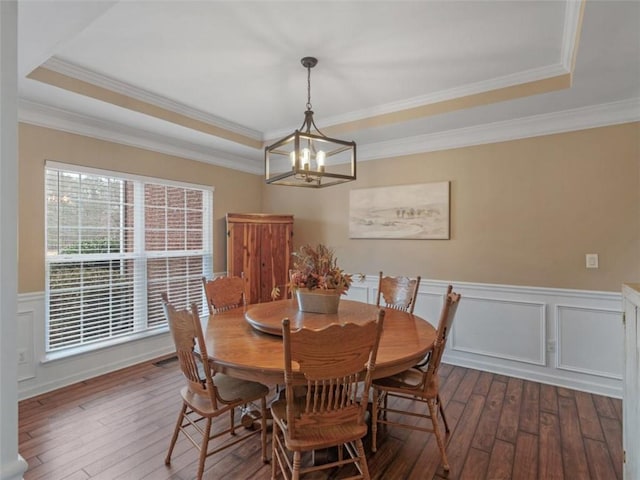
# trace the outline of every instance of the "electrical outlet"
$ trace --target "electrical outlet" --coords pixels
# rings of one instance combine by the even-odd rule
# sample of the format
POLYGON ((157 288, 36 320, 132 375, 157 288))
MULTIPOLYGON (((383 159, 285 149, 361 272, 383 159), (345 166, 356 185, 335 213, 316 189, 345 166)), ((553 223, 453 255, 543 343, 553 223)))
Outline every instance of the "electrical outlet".
POLYGON ((586 260, 586 268, 593 268, 597 269, 598 267, 598 254, 594 253, 590 254, 585 254, 586 260))
POLYGON ((547 342, 547 352, 550 353, 555 353, 556 349, 556 342, 555 340, 551 340, 547 342))

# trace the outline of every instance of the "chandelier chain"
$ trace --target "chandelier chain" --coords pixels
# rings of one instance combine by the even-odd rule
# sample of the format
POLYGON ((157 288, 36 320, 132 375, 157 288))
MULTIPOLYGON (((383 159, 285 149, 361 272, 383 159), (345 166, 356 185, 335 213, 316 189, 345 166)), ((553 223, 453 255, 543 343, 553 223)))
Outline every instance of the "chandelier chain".
POLYGON ((307 98, 307 102, 306 106, 307 110, 311 110, 312 109, 311 98, 311 85, 310 78, 311 66, 307 66, 307 94, 308 92, 307 98))

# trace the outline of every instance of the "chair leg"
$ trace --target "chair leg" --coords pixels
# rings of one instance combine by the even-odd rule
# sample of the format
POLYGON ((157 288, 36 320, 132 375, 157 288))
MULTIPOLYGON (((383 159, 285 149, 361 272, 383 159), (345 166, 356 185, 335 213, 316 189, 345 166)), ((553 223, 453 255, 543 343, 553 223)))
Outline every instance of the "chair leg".
POLYGON ((436 437, 437 444, 440 451, 442 462, 443 468, 447 473, 450 469, 445 449, 445 445, 442 437, 438 423, 437 411, 437 407, 435 403, 435 398, 431 398, 427 400, 427 401, 431 417, 434 433, 436 437))
POLYGON ((177 440, 180 430, 185 413, 186 413, 187 405, 183 402, 182 408, 178 417, 170 445, 168 452, 165 459, 165 464, 170 465, 171 456, 177 440))
POLYGON ((229 410, 230 414, 230 433, 231 435, 235 435, 235 423, 234 418, 235 412, 235 408, 232 408, 229 410))
POLYGON ((301 457, 301 452, 299 451, 294 451, 293 460, 293 465, 292 480, 298 480, 300 479, 301 457))
POLYGON ((450 431, 444 410, 442 404, 441 398, 440 397, 438 393, 436 398, 439 408, 440 413, 442 417, 445 427, 445 431, 447 434, 451 432, 450 431))
POLYGON ((372 402, 371 427, 372 442, 371 446, 371 450, 374 454, 377 450, 377 437, 378 415, 379 415, 378 408, 379 393, 378 389, 374 387, 373 389, 372 402))
POLYGON ((363 445, 362 439, 358 439, 356 442, 356 448, 359 459, 359 464, 361 468, 363 479, 368 480, 370 479, 370 474, 368 468, 366 456, 363 445))
POLYGON ((266 397, 262 397, 261 400, 261 443, 262 459, 263 463, 268 463, 267 453, 266 449, 267 439, 267 429, 266 418, 267 414, 266 401, 266 397))
POLYGON ((208 445, 212 423, 211 418, 206 418, 206 423, 203 434, 203 440, 200 452, 199 464, 198 468, 197 479, 201 480, 203 474, 205 462, 207 455, 208 449, 208 445))

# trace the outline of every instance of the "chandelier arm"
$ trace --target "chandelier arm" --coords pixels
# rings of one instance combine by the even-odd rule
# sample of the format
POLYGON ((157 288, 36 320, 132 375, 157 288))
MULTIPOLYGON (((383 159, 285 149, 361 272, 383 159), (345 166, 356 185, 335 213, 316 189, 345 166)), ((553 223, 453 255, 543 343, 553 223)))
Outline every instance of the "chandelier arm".
POLYGON ((311 117, 311 124, 320 135, 324 137, 328 137, 317 127, 314 120, 312 115, 311 117))

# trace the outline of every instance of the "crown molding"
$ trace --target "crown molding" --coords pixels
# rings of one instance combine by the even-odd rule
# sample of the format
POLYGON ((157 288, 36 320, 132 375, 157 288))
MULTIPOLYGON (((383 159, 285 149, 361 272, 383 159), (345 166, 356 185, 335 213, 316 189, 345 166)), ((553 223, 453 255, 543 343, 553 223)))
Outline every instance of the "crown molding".
POLYGON ((581 10, 585 0, 567 0, 565 10, 561 54, 561 64, 566 71, 571 72, 573 68, 573 63, 574 53, 579 40, 579 32, 581 21, 581 10))
POLYGON ((263 136, 261 132, 207 113, 202 111, 126 83, 84 68, 56 57, 52 57, 40 66, 55 72, 135 99, 188 117, 240 135, 246 136, 255 140, 263 141, 263 136))
POLYGON ((626 100, 562 111, 549 114, 543 114, 487 124, 401 139, 358 146, 358 160, 362 161, 378 159, 485 144, 501 142, 534 137, 640 121, 640 97, 626 100))
MULTIPOLYGON (((640 97, 627 100, 504 121, 384 142, 358 145, 358 161, 365 161, 513 140, 626 123, 640 120, 640 97)), ((82 115, 23 99, 18 101, 18 117, 21 122, 122 144, 203 162, 262 176, 264 166, 262 161, 210 149, 180 140, 176 140, 160 135, 87 116, 82 115)))
POLYGON ((121 144, 194 160, 248 173, 262 175, 264 168, 262 161, 257 162, 253 159, 205 147, 189 142, 149 132, 145 130, 116 123, 76 113, 24 99, 18 99, 18 121, 25 123, 121 144))
MULTIPOLYGON (((324 127, 362 120, 371 117, 393 113, 466 97, 547 79, 567 74, 569 71, 561 64, 554 64, 519 72, 437 92, 400 101, 384 104, 371 108, 352 112, 342 115, 327 117, 323 117, 323 123, 324 127)), ((266 138, 281 138, 291 133, 296 127, 264 133, 266 138)))

